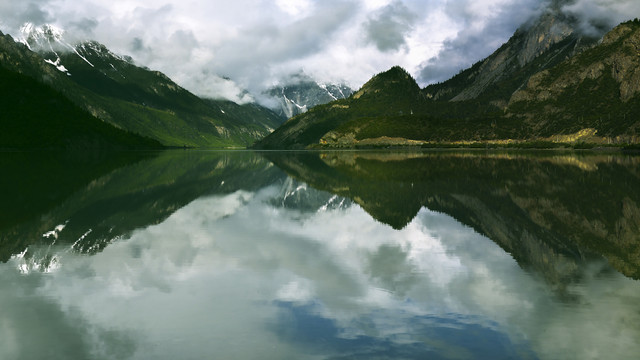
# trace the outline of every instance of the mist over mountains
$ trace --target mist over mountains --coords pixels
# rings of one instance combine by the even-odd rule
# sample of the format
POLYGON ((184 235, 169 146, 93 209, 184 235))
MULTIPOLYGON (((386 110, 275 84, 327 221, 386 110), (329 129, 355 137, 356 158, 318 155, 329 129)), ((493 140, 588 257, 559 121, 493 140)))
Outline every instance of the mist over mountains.
POLYGON ((584 31, 599 31, 601 35, 633 14, 640 14, 640 4, 632 0, 579 1, 499 0, 470 1, 458 0, 425 2, 356 0, 317 2, 306 1, 292 2, 282 1, 259 3, 241 0, 231 4, 214 1, 193 5, 171 0, 156 5, 134 0, 126 3, 97 0, 74 1, 66 0, 27 0, 18 2, 7 2, 0 5, 0 14, 11 14, 0 18, 0 30, 17 37, 22 23, 31 22, 38 26, 49 23, 67 31, 67 35, 82 41, 92 39, 103 44, 115 53, 130 55, 136 63, 165 73, 178 84, 196 95, 209 98, 220 96, 241 104, 251 101, 245 90, 256 96, 278 84, 286 84, 286 79, 302 69, 320 83, 345 84, 353 89, 358 88, 374 75, 395 65, 400 65, 416 78, 421 86, 445 80, 489 55, 512 35, 525 22, 553 6, 574 17, 584 31))
POLYGON ((637 56, 640 40, 640 28, 638 19, 620 24, 602 38, 596 38, 579 30, 575 19, 558 10, 542 13, 536 20, 521 27, 491 55, 446 81, 422 88, 404 68, 394 67, 375 76, 349 98, 316 107, 309 112, 292 119, 255 145, 259 148, 313 148, 320 147, 343 148, 404 146, 520 146, 525 142, 540 147, 575 146, 583 143, 607 145, 616 144, 637 144, 640 140, 640 91, 637 86, 640 67, 637 56))
MULTIPOLYGON (((551 69, 597 45, 603 33, 610 29, 609 23, 622 16, 622 11, 633 11, 636 6, 627 1, 611 1, 589 6, 577 1, 551 1, 536 5, 524 4, 518 17, 506 18, 516 4, 508 1, 498 8, 484 1, 466 10, 456 2, 447 3, 443 14, 478 29, 466 41, 464 28, 443 43, 436 55, 408 69, 393 65, 402 71, 380 72, 386 80, 373 78, 354 94, 347 82, 322 82, 315 76, 318 72, 296 69, 283 62, 278 71, 278 79, 256 94, 255 88, 238 87, 245 80, 216 74, 213 67, 190 75, 216 93, 211 96, 199 96, 180 85, 164 73, 140 64, 135 52, 152 50, 142 38, 133 36, 132 55, 119 55, 103 43, 92 40, 80 41, 87 29, 99 27, 101 22, 69 25, 75 32, 65 30, 54 24, 38 26, 33 23, 21 24, 18 40, 26 49, 16 49, 6 40, 4 64, 7 69, 31 76, 50 85, 93 116, 123 130, 149 137, 169 146, 249 146, 275 130, 284 120, 304 113, 315 106, 338 101, 338 105, 330 105, 340 120, 331 126, 321 126, 324 132, 313 135, 309 139, 332 142, 339 135, 326 133, 349 119, 368 117, 413 116, 425 116, 443 121, 455 119, 445 126, 463 131, 455 136, 429 135, 430 141, 468 140, 468 136, 479 139, 521 138, 527 134, 509 130, 496 132, 495 120, 491 120, 491 129, 472 131, 468 121, 477 118, 499 119, 505 116, 528 117, 529 127, 536 128, 534 114, 543 114, 530 106, 537 95, 521 90, 533 88, 529 80, 544 70, 551 69), (485 26, 510 28, 515 21, 520 24, 507 41, 493 47, 493 53, 445 81, 430 84, 421 91, 422 84, 451 71, 437 66, 457 67, 472 55, 477 56, 499 39, 497 27, 490 31, 485 26), (237 90, 235 97, 213 88, 221 81, 237 90), (526 99, 526 115, 514 109, 526 99), (487 23, 496 16, 505 21, 487 23), (26 54, 35 51, 41 58, 26 54), (467 55, 460 57, 463 48, 467 55), (349 115, 341 114, 347 108, 349 115), (455 106, 451 102, 464 103, 455 106)), ((400 53, 410 54, 415 43, 415 30, 420 27, 420 13, 408 4, 396 1, 370 9, 362 26, 366 45, 380 52, 377 67, 390 55, 400 53)), ((631 97, 625 95, 615 109, 625 120, 633 113, 633 106, 626 103, 631 97)), ((302 18, 318 16, 323 8, 313 6, 296 10, 302 18)), ((174 48, 196 59, 188 36, 180 39, 181 47, 174 48)), ((600 63, 618 68, 611 52, 602 50, 600 63)), ((351 66, 352 71, 366 70, 371 59, 357 57, 363 61, 351 66)), ((535 134, 564 134, 564 130, 555 125, 552 130, 535 134)), ((593 94, 609 86, 602 82, 590 90, 593 94)), ((634 139, 633 134, 617 130, 607 135, 617 136, 623 134, 634 139)), ((625 62, 624 71, 633 73, 632 62, 625 62)), ((175 9, 167 4, 160 12, 172 13, 175 9)), ((318 53, 326 44, 327 38, 317 43, 318 53)), ((588 127, 566 124, 573 130, 583 130, 588 127)), ((356 56, 358 48, 346 52, 347 57, 356 56)), ((324 118, 316 113, 309 117, 321 122, 324 118)), ((617 99, 613 92, 599 97, 617 99)), ((587 91, 579 87, 571 91, 577 94, 587 91)), ((582 112, 572 105, 566 112, 582 112)), ((280 49, 284 57, 288 48, 283 45, 280 49)), ((44 11, 40 20, 49 18, 44 11)), ((559 111, 545 111, 546 116, 559 111)), ((598 128, 591 122, 588 129, 598 128)), ((336 6, 338 13, 346 8, 336 6)), ((267 71, 265 79, 274 74, 267 71)), ((305 36, 307 29, 298 36, 305 36)))

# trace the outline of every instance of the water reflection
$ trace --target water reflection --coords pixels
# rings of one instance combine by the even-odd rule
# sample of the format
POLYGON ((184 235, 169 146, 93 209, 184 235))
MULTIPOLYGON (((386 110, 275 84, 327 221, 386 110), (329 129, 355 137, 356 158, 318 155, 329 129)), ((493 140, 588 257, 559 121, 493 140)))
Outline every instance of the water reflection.
MULTIPOLYGON (((636 340, 640 338, 639 283, 612 270, 605 258, 579 244, 569 243, 561 254, 543 235, 554 235, 553 241, 571 241, 547 231, 531 230, 556 272, 572 275, 560 292, 540 266, 543 261, 527 259, 525 251, 513 256, 503 250, 504 245, 453 218, 474 219, 475 214, 463 209, 451 214, 420 207, 401 228, 373 220, 370 214, 394 194, 404 196, 393 185, 402 184, 402 157, 395 160, 387 191, 373 196, 363 191, 336 197, 337 189, 359 189, 336 162, 327 157, 320 161, 333 165, 317 176, 333 188, 318 191, 302 181, 301 172, 317 169, 298 167, 298 180, 287 177, 255 155, 205 155, 192 161, 203 169, 189 173, 146 170, 170 168, 153 165, 159 158, 142 160, 108 174, 106 184, 119 178, 135 184, 154 183, 140 178, 149 173, 165 190, 147 198, 141 195, 155 186, 131 186, 125 196, 149 200, 122 203, 136 221, 90 256, 72 247, 82 230, 69 237, 63 237, 77 217, 74 204, 94 204, 93 199, 112 199, 116 190, 93 192, 83 186, 47 215, 58 216, 53 223, 66 223, 55 242, 30 244, 28 248, 45 246, 56 258, 57 267, 49 273, 18 271, 28 261, 28 253, 16 254, 0 267, 0 282, 7 291, 0 293, 0 336, 0 358, 185 359, 216 358, 262 359, 315 358, 339 359, 404 358, 482 359, 633 358, 640 350, 636 340), (173 209, 141 216, 154 210, 154 200, 173 209), (561 257, 570 270, 557 270, 561 257), (373 208, 365 204, 373 199, 378 202, 373 208), (188 195, 171 197, 176 191, 188 195)), ((509 217, 503 222, 508 236, 527 229, 521 221, 509 229, 509 217)), ((113 210, 95 216, 117 227, 113 210)), ((460 163, 445 157, 442 162, 463 175, 460 163)), ((462 194, 479 194, 463 188, 461 180, 452 187, 462 194)), ((482 185, 481 169, 466 177, 482 185)), ((372 169, 356 162, 364 177, 372 169)), ((190 161, 178 153, 173 164, 190 161)), ((568 166, 545 160, 550 168, 568 166)), ((533 172, 541 171, 537 164, 527 165, 533 172)), ((281 159, 274 162, 293 173, 281 159)), ((498 209, 487 202, 485 212, 498 209)), ((288 158, 289 164, 299 164, 301 160, 288 158)), ((454 175, 441 180, 452 184, 454 175)), ((85 210, 105 207, 79 206, 85 210)), ((440 204, 446 204, 442 189, 440 204)), ((97 227, 90 220, 84 226, 97 227)), ((541 255, 532 251, 530 259, 541 255)))
POLYGON ((542 273, 554 283, 561 283, 576 275, 569 270, 587 258, 605 256, 621 273, 636 278, 640 277, 640 171, 640 157, 620 155, 592 155, 569 153, 400 153, 378 152, 340 152, 308 153, 265 153, 269 158, 290 175, 315 187, 352 199, 376 219, 399 230, 408 224, 423 206, 446 213, 490 238, 515 257, 522 266, 542 273))
POLYGON ((14 153, 0 153, 0 161, 14 171, 4 178, 3 188, 8 189, 9 201, 0 204, 0 213, 4 221, 0 225, 0 261, 5 261, 12 256, 20 255, 33 260, 24 270, 32 268, 43 270, 56 265, 48 249, 53 244, 69 244, 71 252, 96 253, 114 240, 127 237, 133 230, 161 222, 178 209, 201 196, 218 193, 228 193, 241 189, 254 190, 285 176, 267 161, 249 152, 202 152, 168 151, 155 153, 88 154, 78 159, 68 154, 14 153), (23 167, 32 173, 18 171, 23 167))

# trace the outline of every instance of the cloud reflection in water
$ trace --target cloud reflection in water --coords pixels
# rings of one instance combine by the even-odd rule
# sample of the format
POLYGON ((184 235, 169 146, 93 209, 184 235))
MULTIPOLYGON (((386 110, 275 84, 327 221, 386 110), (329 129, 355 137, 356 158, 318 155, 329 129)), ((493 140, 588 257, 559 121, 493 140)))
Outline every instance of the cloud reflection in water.
POLYGON ((537 275, 524 272, 512 258, 491 241, 445 215, 423 209, 409 225, 398 231, 375 221, 356 204, 301 215, 297 209, 274 205, 280 189, 272 185, 255 193, 240 191, 227 195, 201 198, 180 209, 160 224, 135 231, 129 239, 117 241, 92 257, 60 252, 58 269, 51 273, 19 275, 17 258, 0 266, 0 280, 7 291, 0 294, 0 306, 7 310, 0 318, 0 358, 24 358, 49 354, 102 359, 301 358, 563 358, 569 355, 578 358, 623 357, 640 351, 640 316, 636 308, 640 295, 638 283, 611 272, 603 272, 607 265, 597 263, 586 269, 582 281, 570 287, 574 302, 562 301, 537 275))

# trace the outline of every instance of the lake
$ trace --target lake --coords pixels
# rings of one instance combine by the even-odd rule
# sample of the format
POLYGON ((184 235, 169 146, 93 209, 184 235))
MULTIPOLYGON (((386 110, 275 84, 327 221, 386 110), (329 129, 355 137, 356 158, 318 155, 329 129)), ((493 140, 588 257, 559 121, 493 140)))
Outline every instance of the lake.
POLYGON ((370 151, 303 152, 179 151, 110 154, 0 153, 2 200, 0 212, 0 359, 604 359, 637 359, 640 349, 640 156, 616 153, 501 151, 380 152, 370 151))

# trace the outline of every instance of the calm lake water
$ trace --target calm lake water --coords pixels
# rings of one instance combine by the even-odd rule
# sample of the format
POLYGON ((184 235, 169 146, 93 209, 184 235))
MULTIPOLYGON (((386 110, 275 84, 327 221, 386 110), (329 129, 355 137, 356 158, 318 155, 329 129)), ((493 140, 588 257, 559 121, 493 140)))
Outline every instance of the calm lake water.
POLYGON ((640 354, 640 169, 640 156, 559 152, 264 152, 169 151, 160 153, 84 154, 0 153, 2 200, 0 212, 0 359, 605 359, 637 359, 640 354))

